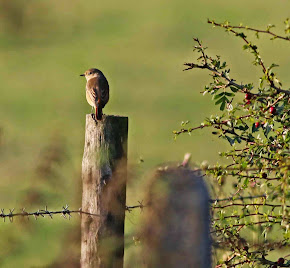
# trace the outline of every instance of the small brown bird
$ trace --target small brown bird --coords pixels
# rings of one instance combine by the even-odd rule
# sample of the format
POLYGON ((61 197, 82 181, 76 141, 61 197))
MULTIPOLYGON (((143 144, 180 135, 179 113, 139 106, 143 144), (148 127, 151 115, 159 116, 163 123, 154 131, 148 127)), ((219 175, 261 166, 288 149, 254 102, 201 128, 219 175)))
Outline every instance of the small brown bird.
POLYGON ((102 110, 105 106, 107 103, 109 99, 109 85, 107 80, 103 73, 98 69, 94 68, 92 68, 88 70, 84 73, 79 76, 85 76, 86 80, 87 80, 86 87, 86 97, 87 101, 95 110, 95 119, 100 120, 102 119, 102 114, 103 116, 102 110))

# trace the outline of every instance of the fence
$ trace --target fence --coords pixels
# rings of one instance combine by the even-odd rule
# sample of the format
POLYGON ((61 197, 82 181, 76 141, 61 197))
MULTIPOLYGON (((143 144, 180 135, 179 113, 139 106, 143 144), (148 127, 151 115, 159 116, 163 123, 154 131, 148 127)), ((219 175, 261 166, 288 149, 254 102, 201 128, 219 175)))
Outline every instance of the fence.
MULTIPOLYGON (((126 206, 128 117, 104 116, 103 120, 96 123, 88 114, 86 120, 86 131, 84 153, 82 167, 83 192, 82 199, 82 208, 75 210, 70 210, 68 205, 57 211, 50 210, 46 207, 37 211, 29 212, 23 208, 19 213, 10 208, 8 212, 1 208, 0 218, 8 219, 11 223, 16 216, 31 218, 48 217, 53 218, 56 214, 68 219, 74 214, 81 214, 81 258, 80 263, 82 268, 100 267, 109 268, 122 268, 124 252, 124 226, 125 212, 133 209, 146 207, 143 214, 143 223, 139 233, 143 246, 144 267, 152 268, 159 267, 195 267, 206 268, 211 266, 211 244, 210 233, 227 231, 227 227, 210 230, 210 218, 209 214, 210 204, 212 204, 212 210, 238 206, 245 208, 249 206, 257 207, 262 206, 268 206, 273 209, 281 207, 281 205, 262 202, 243 203, 246 199, 267 198, 263 195, 240 197, 211 200, 199 171, 186 168, 188 158, 180 166, 174 165, 164 165, 156 170, 147 188, 146 201, 133 206, 126 206), (231 201, 224 206, 217 203, 231 201)), ((278 262, 271 262, 263 257, 258 260, 265 265, 276 265, 278 262)), ((235 226, 240 229, 247 225, 243 223, 235 226)), ((280 267, 289 267, 289 264, 281 264, 280 267)), ((233 215, 227 217, 240 217, 233 215)))

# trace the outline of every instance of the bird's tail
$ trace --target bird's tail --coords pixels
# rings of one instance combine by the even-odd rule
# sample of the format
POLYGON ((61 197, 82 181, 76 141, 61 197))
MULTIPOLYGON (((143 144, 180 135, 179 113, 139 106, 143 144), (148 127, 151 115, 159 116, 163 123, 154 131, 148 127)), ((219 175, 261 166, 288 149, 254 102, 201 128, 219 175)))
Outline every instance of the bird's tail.
POLYGON ((102 111, 102 107, 99 105, 97 105, 95 109, 96 119, 98 120, 102 120, 102 115, 103 115, 102 111))

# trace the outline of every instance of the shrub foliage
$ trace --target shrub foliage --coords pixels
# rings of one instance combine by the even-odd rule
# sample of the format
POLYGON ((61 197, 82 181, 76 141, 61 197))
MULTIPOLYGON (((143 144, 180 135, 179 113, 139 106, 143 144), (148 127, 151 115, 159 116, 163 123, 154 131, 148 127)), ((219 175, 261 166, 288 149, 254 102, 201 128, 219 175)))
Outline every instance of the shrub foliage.
POLYGON ((189 121, 182 123, 182 129, 174 131, 175 137, 185 133, 191 134, 195 129, 210 128, 213 134, 231 144, 231 149, 219 154, 227 159, 227 165, 218 165, 210 166, 206 164, 201 165, 203 170, 213 178, 212 189, 213 195, 218 199, 212 205, 212 233, 215 243, 215 251, 216 267, 241 267, 245 265, 252 267, 290 267, 290 260, 289 255, 273 258, 281 253, 269 255, 270 251, 282 249, 289 249, 290 194, 289 189, 290 175, 289 142, 290 92, 278 78, 276 71, 278 65, 274 63, 269 65, 265 63, 259 51, 258 46, 251 41, 246 34, 253 31, 257 39, 262 35, 268 35, 271 40, 276 40, 280 42, 290 42, 288 18, 285 22, 285 35, 278 35, 273 32, 274 25, 268 25, 265 30, 261 30, 242 25, 234 26, 227 21, 223 23, 218 23, 212 20, 207 22, 215 27, 223 29, 241 40, 243 44, 243 49, 253 54, 253 64, 261 68, 262 74, 258 79, 257 87, 253 82, 240 83, 232 77, 227 63, 219 56, 212 56, 208 54, 208 50, 198 38, 194 38, 195 45, 194 51, 198 53, 198 59, 193 63, 185 63, 186 70, 202 69, 210 73, 212 80, 203 90, 202 94, 211 94, 214 105, 218 106, 220 110, 220 115, 206 118, 201 125, 194 127, 189 127, 189 121))

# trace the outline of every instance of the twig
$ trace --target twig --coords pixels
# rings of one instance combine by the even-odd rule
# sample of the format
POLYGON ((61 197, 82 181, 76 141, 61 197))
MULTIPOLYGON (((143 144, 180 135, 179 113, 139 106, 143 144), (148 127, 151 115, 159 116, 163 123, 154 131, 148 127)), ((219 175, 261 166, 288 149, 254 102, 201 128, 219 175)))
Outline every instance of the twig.
MULTIPOLYGON (((274 262, 269 260, 267 260, 263 255, 262 258, 258 258, 258 260, 261 264, 276 265, 278 264, 278 262, 274 262)), ((286 264, 279 264, 279 267, 290 267, 290 262, 289 264, 285 263, 286 264)))
POLYGON ((225 201, 243 200, 248 199, 262 198, 266 198, 266 197, 265 193, 264 195, 252 196, 248 196, 244 197, 242 196, 236 198, 232 197, 225 198, 221 199, 211 199, 210 202, 213 203, 225 201))
POLYGON ((223 26, 219 25, 213 21, 212 21, 208 19, 208 23, 213 24, 216 26, 220 26, 224 28, 241 29, 243 29, 256 32, 257 33, 263 33, 271 35, 275 38, 282 39, 288 41, 290 41, 290 36, 281 36, 274 33, 269 30, 261 30, 246 26, 235 26, 227 25, 223 24, 223 26))
MULTIPOLYGON (((283 204, 279 205, 277 205, 266 203, 243 203, 245 204, 237 203, 231 203, 233 204, 229 204, 221 206, 214 206, 211 208, 216 209, 220 209, 233 206, 241 206, 245 207, 250 206, 269 206, 273 208, 279 207, 283 207, 284 206, 283 204)), ((290 206, 289 205, 285 205, 288 208, 290 208, 290 206)))
POLYGON ((246 226, 261 224, 266 223, 281 224, 281 221, 273 221, 269 220, 267 221, 262 221, 254 222, 244 223, 236 224, 229 226, 228 226, 221 228, 215 230, 210 232, 211 233, 219 232, 225 230, 227 230, 234 227, 242 227, 242 228, 246 226))
MULTIPOLYGON (((225 28, 229 31, 233 33, 237 36, 240 36, 248 46, 252 49, 255 54, 259 59, 259 65, 262 67, 263 71, 267 78, 267 80, 272 88, 273 88, 279 93, 281 93, 282 92, 287 94, 290 95, 290 91, 286 90, 284 90, 276 86, 275 85, 269 74, 259 53, 256 46, 253 45, 247 40, 245 35, 238 32, 232 29, 234 28, 229 25, 225 25, 220 23, 213 22, 215 21, 208 20, 208 23, 212 24, 219 27, 225 28)), ((205 67, 208 64, 204 64, 205 67)), ((198 68, 200 67, 196 67, 194 68, 198 68)), ((221 77, 225 78, 224 76, 221 77)), ((228 79, 227 79, 228 81, 230 80, 228 79)))

